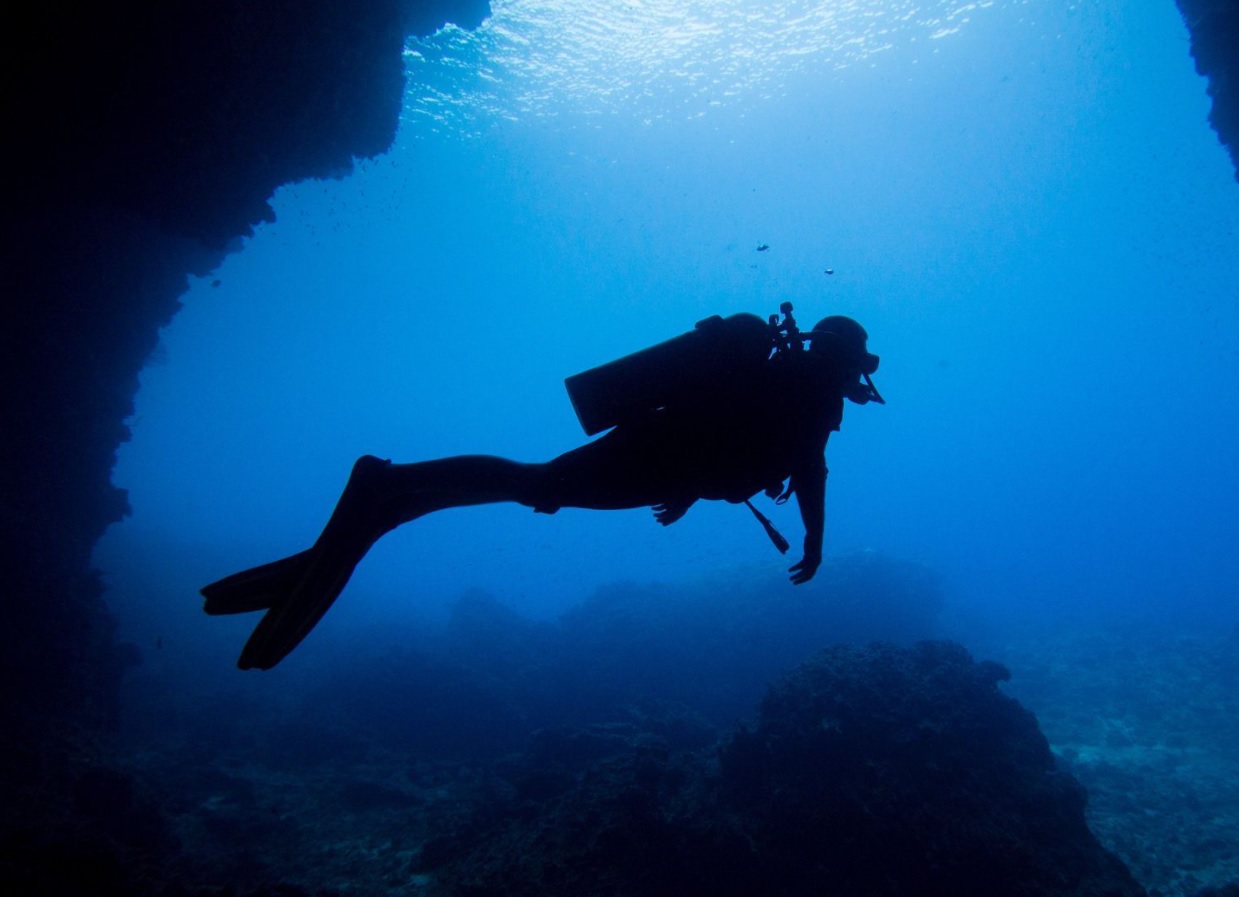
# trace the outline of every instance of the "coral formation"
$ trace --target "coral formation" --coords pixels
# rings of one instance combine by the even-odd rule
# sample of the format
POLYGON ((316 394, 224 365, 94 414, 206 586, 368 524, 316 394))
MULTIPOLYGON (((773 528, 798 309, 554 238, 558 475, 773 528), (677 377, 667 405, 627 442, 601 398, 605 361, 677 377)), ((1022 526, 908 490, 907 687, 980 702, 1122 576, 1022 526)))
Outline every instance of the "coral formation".
MULTIPOLYGON (((738 575, 735 595, 719 585, 609 588, 559 622, 531 621, 480 592, 463 596, 446 628, 389 634, 402 648, 387 654, 368 637, 371 661, 321 669, 300 689, 284 687, 260 701, 221 681, 214 696, 145 677, 139 699, 126 700, 121 755, 109 764, 80 763, 69 777, 74 824, 52 843, 8 842, 15 882, 74 883, 75 870, 104 869, 131 894, 402 894, 507 887, 579 893, 758 893, 816 887, 829 876, 836 893, 859 889, 873 867, 917 883, 917 894, 960 886, 981 870, 1020 893, 1138 893, 1092 838, 1119 857, 1151 894, 1188 897, 1234 880, 1233 714, 1236 640, 1201 642, 1112 630, 1096 635, 1026 632, 996 652, 1013 665, 1014 677, 948 643, 830 647, 836 618, 825 612, 809 625, 800 590, 749 591, 755 609, 738 628, 721 626, 750 584, 738 575), (711 669, 713 691, 700 682, 693 652, 708 632, 708 649, 738 663, 711 669), (683 653, 692 660, 679 669, 661 660, 651 678, 634 633, 665 658, 683 653)), ((880 637, 880 617, 902 638, 934 592, 920 567, 869 555, 834 560, 823 585, 846 616, 855 613, 842 582, 880 607, 866 629, 880 637)))
POLYGON ((906 649, 883 644, 828 649, 786 675, 769 690, 753 729, 742 728, 723 743, 716 766, 712 752, 678 753, 648 734, 611 740, 616 752, 575 773, 566 763, 558 779, 548 776, 544 750, 517 768, 512 795, 480 810, 472 825, 423 849, 420 869, 437 874, 445 893, 464 895, 838 894, 843 895, 1002 893, 1008 895, 1135 895, 1144 893, 1121 863, 1099 846, 1084 823, 1085 792, 1069 774, 1058 769, 1032 715, 996 688, 1007 672, 994 663, 975 663, 961 646, 944 642, 923 642, 906 649))

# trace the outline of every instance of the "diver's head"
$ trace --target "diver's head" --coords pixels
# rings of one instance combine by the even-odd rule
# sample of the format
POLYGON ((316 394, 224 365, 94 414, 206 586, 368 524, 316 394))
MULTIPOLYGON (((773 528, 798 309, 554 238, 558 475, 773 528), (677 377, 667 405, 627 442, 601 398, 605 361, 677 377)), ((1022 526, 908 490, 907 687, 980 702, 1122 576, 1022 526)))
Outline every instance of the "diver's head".
POLYGON ((845 369, 847 374, 844 396, 857 404, 864 404, 870 401, 886 404, 869 377, 878 369, 879 357, 867 351, 867 333, 861 325, 850 317, 837 315, 825 318, 818 322, 807 336, 810 341, 810 352, 828 354, 845 369))

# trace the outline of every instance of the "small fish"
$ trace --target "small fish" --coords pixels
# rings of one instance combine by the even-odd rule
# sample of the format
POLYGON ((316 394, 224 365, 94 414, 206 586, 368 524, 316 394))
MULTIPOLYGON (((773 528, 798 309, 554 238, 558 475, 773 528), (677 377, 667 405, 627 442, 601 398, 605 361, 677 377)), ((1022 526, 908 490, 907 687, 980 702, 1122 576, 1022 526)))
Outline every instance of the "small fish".
POLYGON ((764 243, 757 246, 756 251, 761 252, 766 252, 769 248, 768 244, 764 244, 764 243))

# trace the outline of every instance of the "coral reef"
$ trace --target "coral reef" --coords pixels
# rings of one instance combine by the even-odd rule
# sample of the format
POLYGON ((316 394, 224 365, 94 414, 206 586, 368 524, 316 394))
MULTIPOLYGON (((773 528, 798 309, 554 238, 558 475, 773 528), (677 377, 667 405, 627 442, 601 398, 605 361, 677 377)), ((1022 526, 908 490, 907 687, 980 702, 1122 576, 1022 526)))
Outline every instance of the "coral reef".
POLYGON ((1099 846, 1084 823, 1085 792, 1068 773, 1058 770, 1032 715, 996 688, 1007 672, 994 663, 975 663, 959 645, 924 642, 907 649, 882 644, 828 649, 782 678, 769 692, 753 729, 742 728, 723 743, 715 765, 713 752, 677 753, 649 734, 611 740, 616 752, 576 773, 565 763, 558 780, 548 775, 545 751, 536 750, 515 770, 511 795, 479 810, 469 827, 425 846, 419 866, 441 882, 442 893, 458 895, 863 894, 1137 895, 1144 893, 1121 863, 1099 846))
MULTIPOLYGON (((391 634, 402 650, 299 677, 264 697, 220 681, 217 693, 187 693, 157 678, 132 676, 122 721, 119 758, 79 763, 66 774, 73 817, 54 842, 0 841, 0 867, 17 883, 48 883, 44 893, 73 893, 78 874, 101 870, 132 894, 278 894, 541 893, 821 893, 882 893, 874 868, 910 893, 999 893, 975 884, 978 874, 1011 885, 1002 893, 1141 893, 1094 839, 1129 866, 1137 881, 1159 897, 1223 894, 1236 876, 1232 846, 1239 818, 1233 718, 1239 638, 1198 640, 1137 631, 1027 632, 985 652, 1011 663, 1014 677, 946 642, 830 646, 836 618, 824 612, 804 631, 801 590, 755 591, 744 629, 721 626, 740 598, 714 582, 688 587, 627 586, 607 589, 558 622, 529 621, 482 592, 463 596, 446 628, 391 634), (714 667, 709 689, 698 678, 692 653, 707 632, 709 649, 738 662, 714 667), (642 646, 650 646, 659 676, 649 677, 642 646), (678 671, 666 659, 678 651, 692 659, 678 671)), ((881 609, 862 630, 907 635, 934 592, 923 569, 869 554, 837 559, 824 571, 830 603, 850 619, 855 609, 837 584, 850 581, 881 609)))

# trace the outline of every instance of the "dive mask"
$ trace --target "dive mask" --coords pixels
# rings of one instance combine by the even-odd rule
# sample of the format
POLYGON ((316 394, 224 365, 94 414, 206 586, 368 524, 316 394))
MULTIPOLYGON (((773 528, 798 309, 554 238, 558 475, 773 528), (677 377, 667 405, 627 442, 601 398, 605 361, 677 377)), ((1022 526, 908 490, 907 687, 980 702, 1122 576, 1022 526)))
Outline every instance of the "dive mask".
POLYGON ((870 375, 877 371, 880 357, 866 350, 867 332, 854 320, 844 316, 830 316, 817 323, 807 336, 811 342, 811 350, 832 354, 856 374, 856 379, 845 386, 843 392, 844 397, 857 404, 865 404, 872 401, 882 405, 886 403, 873 384, 870 375))

